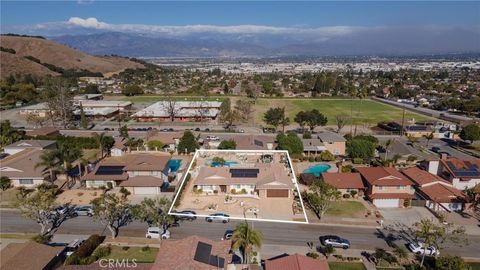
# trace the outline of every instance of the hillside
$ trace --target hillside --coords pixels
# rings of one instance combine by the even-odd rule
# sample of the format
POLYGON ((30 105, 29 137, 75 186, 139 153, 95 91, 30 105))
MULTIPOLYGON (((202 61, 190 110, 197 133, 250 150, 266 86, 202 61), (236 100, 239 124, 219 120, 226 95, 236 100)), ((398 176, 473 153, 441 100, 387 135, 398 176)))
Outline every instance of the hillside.
POLYGON ((93 72, 100 72, 105 75, 116 73, 128 68, 139 68, 144 67, 140 64, 121 57, 103 57, 93 56, 68 47, 52 41, 43 39, 26 37, 4 36, 0 36, 0 43, 2 47, 14 49, 17 54, 11 54, 2 52, 1 67, 2 71, 0 76, 5 77, 11 74, 16 74, 20 71, 25 74, 30 73, 40 76, 51 75, 56 74, 33 60, 23 58, 29 56, 38 59, 41 63, 54 65, 64 69, 87 70, 93 72))

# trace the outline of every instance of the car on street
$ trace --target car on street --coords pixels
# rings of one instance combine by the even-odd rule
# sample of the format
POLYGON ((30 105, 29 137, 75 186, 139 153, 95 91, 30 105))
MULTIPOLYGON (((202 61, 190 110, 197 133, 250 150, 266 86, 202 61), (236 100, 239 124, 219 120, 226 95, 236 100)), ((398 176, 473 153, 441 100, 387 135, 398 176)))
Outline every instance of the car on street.
POLYGON ((66 246, 65 253, 65 254, 67 257, 73 254, 85 241, 86 240, 80 239, 76 239, 72 241, 66 246))
POLYGON ((214 213, 216 214, 212 214, 205 218, 206 221, 211 223, 212 222, 220 222, 225 223, 229 222, 230 219, 229 218, 230 216, 226 214, 222 213, 214 213))
POLYGON ((230 240, 232 238, 234 231, 234 230, 229 229, 225 231, 224 235, 221 240, 230 240))
POLYGON ((412 242, 407 245, 408 249, 412 252, 418 255, 422 255, 424 253, 428 256, 436 256, 440 255, 440 253, 436 248, 432 246, 425 248, 425 244, 423 242, 417 241, 419 242, 412 242))
POLYGON ((7 153, 0 153, 0 160, 1 160, 9 156, 9 154, 7 153))
POLYGON ((221 139, 217 136, 213 135, 208 135, 206 138, 207 140, 212 141, 218 141, 221 139))
POLYGON ((79 206, 81 207, 76 207, 74 210, 74 215, 77 216, 93 216, 94 213, 92 207, 90 206, 79 206))
POLYGON ((175 212, 176 215, 177 213, 176 218, 178 220, 188 220, 192 221, 196 219, 196 212, 189 210, 185 210, 183 211, 175 212))
POLYGON ((437 146, 435 146, 431 148, 431 151, 437 153, 441 150, 441 148, 437 146))
POLYGON ((166 230, 162 230, 158 227, 150 227, 147 229, 146 238, 151 239, 160 239, 158 238, 165 239, 169 239, 170 237, 170 231, 166 230))
POLYGON ((348 249, 350 246, 350 241, 348 241, 348 240, 335 235, 327 235, 319 237, 321 244, 325 246, 330 245, 333 247, 338 248, 348 249))

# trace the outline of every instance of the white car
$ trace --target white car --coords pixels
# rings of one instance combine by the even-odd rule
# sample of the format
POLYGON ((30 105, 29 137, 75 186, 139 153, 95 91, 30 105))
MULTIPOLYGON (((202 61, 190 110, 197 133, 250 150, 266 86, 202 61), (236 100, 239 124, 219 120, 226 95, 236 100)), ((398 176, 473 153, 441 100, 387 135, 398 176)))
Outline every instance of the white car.
POLYGON ((217 213, 210 215, 207 218, 206 216, 206 221, 211 223, 212 222, 220 222, 225 223, 229 222, 229 215, 222 213, 217 213))
POLYGON ((72 241, 66 246, 65 252, 67 253, 65 253, 68 258, 70 256, 86 241, 82 239, 76 239, 72 241))
POLYGON ((92 208, 90 207, 92 206, 81 206, 74 209, 74 215, 79 216, 93 216, 94 213, 92 208))
POLYGON ((206 138, 207 140, 212 141, 218 141, 221 139, 217 136, 212 135, 208 135, 206 138))
POLYGON ((167 230, 164 231, 162 230, 158 227, 150 227, 147 229, 146 238, 151 239, 159 239, 161 236, 161 239, 169 239, 170 237, 170 232, 167 230), (159 232, 163 231, 162 232, 162 233, 159 232))
POLYGON ((412 242, 408 244, 408 249, 414 253, 418 255, 422 255, 424 253, 428 256, 438 256, 441 254, 440 253, 436 248, 432 246, 425 248, 423 242, 412 242))

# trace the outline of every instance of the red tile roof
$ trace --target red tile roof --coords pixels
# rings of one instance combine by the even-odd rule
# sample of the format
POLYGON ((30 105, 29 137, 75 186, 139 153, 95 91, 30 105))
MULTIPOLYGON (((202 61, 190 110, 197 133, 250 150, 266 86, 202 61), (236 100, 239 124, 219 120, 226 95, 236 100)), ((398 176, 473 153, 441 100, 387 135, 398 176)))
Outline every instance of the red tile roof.
POLYGON ((184 270, 188 269, 203 270, 218 270, 218 268, 211 265, 194 260, 195 255, 198 243, 201 242, 212 245, 211 254, 225 259, 225 264, 224 269, 227 269, 227 265, 231 260, 231 256, 229 253, 231 245, 231 241, 214 241, 194 235, 180 240, 167 240, 161 241, 160 248, 154 264, 151 270, 184 270))
POLYGON ((453 187, 449 186, 439 183, 433 184, 428 186, 422 187, 418 189, 420 193, 424 195, 429 199, 436 202, 441 203, 459 202, 467 200, 465 195, 459 190, 453 187))
POLYGON ((429 184, 437 182, 441 182, 446 184, 450 183, 446 181, 440 177, 432 174, 428 172, 417 167, 413 167, 402 171, 405 175, 419 186, 423 186, 429 184))
POLYGON ((365 180, 371 185, 380 186, 403 186, 412 185, 413 183, 409 180, 402 174, 393 167, 361 167, 357 169, 365 180))
POLYGON ((305 256, 297 254, 287 256, 276 259, 268 260, 265 261, 265 270, 330 270, 329 266, 325 258, 315 259, 305 256))
POLYGON ((364 189, 365 187, 361 177, 360 173, 322 173, 322 177, 325 182, 333 186, 338 189, 364 189))
POLYGON ((414 198, 413 194, 403 193, 375 193, 368 196, 371 199, 412 199, 414 198))
POLYGON ((480 159, 462 160, 463 159, 453 158, 450 158, 446 159, 442 159, 440 160, 443 164, 450 172, 454 177, 459 178, 462 180, 466 180, 467 181, 471 179, 472 178, 479 178, 480 176, 480 159), (472 174, 468 176, 463 176, 459 175, 459 172, 463 172, 467 171, 472 174))

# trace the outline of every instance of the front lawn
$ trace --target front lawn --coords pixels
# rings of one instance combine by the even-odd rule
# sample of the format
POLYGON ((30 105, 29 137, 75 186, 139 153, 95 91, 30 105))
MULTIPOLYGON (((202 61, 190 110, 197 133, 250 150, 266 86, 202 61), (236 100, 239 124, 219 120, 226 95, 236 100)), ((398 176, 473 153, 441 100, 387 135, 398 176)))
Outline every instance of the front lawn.
POLYGON ((13 207, 13 205, 12 205, 15 201, 18 190, 15 188, 11 188, 4 191, 0 191, 0 207, 7 208, 13 207))
POLYGON ((331 204, 330 208, 327 210, 326 215, 329 216, 353 217, 364 217, 365 213, 367 210, 365 206, 360 202, 356 201, 350 201, 344 200, 346 201, 340 200, 342 201, 337 201, 331 204))
POLYGON ((131 260, 136 259, 137 263, 150 263, 154 262, 158 252, 159 248, 155 248, 151 247, 147 250, 142 250, 142 247, 130 247, 124 251, 124 247, 112 246, 110 254, 103 259, 116 259, 121 260, 123 259, 131 261, 131 260))
POLYGON ((471 268, 471 270, 480 270, 480 262, 467 262, 467 263, 471 268))
POLYGON ((366 270, 366 268, 363 263, 336 262, 329 262, 328 265, 329 263, 330 270, 366 270))

